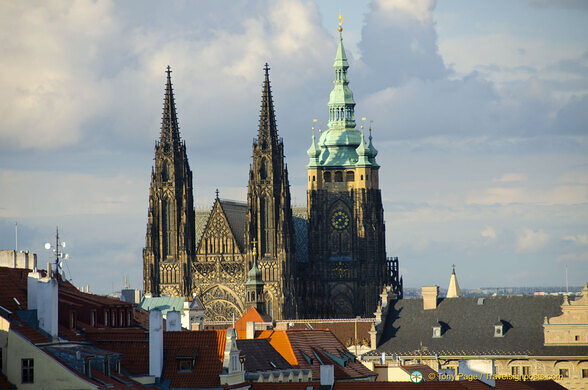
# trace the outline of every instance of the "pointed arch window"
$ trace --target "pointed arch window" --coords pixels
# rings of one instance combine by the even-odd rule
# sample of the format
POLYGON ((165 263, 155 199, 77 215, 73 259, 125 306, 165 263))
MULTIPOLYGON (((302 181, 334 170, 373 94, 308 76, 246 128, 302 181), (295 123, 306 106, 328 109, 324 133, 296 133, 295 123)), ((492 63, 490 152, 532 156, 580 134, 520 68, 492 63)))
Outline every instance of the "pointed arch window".
POLYGON ((164 161, 163 165, 162 174, 162 180, 165 181, 169 181, 171 177, 171 165, 168 161, 164 161))
POLYGON ((265 158, 263 158, 261 162, 260 171, 260 178, 263 180, 267 178, 269 174, 269 163, 267 159, 265 158))
POLYGON ((263 255, 271 253, 271 220, 272 216, 271 209, 271 202, 265 197, 260 198, 260 227, 261 235, 260 254, 263 255))
POLYGON ((164 199, 162 203, 162 219, 163 247, 163 252, 166 257, 172 256, 173 252, 173 207, 169 199, 164 199))

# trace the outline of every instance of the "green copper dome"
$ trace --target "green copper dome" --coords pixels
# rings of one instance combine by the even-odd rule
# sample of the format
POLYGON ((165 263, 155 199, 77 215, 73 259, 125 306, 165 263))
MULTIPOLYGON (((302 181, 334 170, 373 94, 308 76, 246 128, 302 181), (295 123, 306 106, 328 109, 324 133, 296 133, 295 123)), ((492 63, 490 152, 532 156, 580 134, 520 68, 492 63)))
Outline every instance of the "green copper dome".
POLYGON ((349 66, 344 47, 341 33, 342 29, 339 29, 338 47, 333 66, 335 73, 334 85, 330 95, 328 104, 329 114, 328 129, 321 134, 318 143, 319 150, 316 150, 313 137, 313 142, 307 153, 310 159, 308 167, 332 167, 333 169, 341 167, 354 167, 360 160, 357 148, 363 143, 365 151, 363 166, 377 166, 374 159, 377 152, 370 142, 370 146, 365 146, 362 133, 355 128, 355 103, 352 92, 349 87, 348 74, 347 76, 349 66))

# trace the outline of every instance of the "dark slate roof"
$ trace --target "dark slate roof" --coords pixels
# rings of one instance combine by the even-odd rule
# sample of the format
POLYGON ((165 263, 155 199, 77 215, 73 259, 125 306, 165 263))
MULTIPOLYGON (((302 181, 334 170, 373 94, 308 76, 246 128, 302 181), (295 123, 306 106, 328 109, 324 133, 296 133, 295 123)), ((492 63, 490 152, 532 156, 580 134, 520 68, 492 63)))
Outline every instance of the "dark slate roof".
POLYGON ((292 367, 271 345, 268 339, 244 339, 240 340, 237 340, 237 346, 241 352, 242 355, 246 355, 245 362, 245 371, 249 373, 288 369, 292 369, 292 367))
POLYGON ((209 218, 211 211, 203 209, 201 210, 195 210, 195 236, 196 248, 199 244, 209 218))
MULTIPOLYGON (((240 248, 244 251, 244 235, 247 216, 247 204, 230 200, 220 199, 220 203, 229 223, 231 229, 240 248)), ((293 207, 292 212, 296 243, 296 260, 300 262, 308 262, 308 224, 306 207, 293 207)), ((195 210, 195 229, 196 247, 198 247, 212 210, 195 210)))
POLYGON ((308 262, 308 220, 307 211, 306 207, 293 207, 292 212, 293 224, 295 233, 296 257, 296 261, 301 262, 308 262))
POLYGON ((444 356, 511 355, 554 356, 588 356, 588 346, 544 346, 543 322, 545 317, 553 317, 563 314, 560 306, 564 299, 560 296, 500 296, 483 298, 471 297, 440 299, 437 310, 423 310, 423 299, 403 299, 393 302, 386 319, 378 348, 366 355, 379 356, 382 352, 407 356, 417 355, 420 343, 429 350, 423 354, 444 356), (494 337, 494 326, 499 320, 504 326, 504 337, 494 337), (442 325, 442 338, 433 338, 433 327, 436 323, 442 325))
POLYGON ((239 202, 221 199, 220 204, 225 214, 232 232, 241 250, 245 252, 244 239, 245 227, 247 219, 247 204, 239 202))

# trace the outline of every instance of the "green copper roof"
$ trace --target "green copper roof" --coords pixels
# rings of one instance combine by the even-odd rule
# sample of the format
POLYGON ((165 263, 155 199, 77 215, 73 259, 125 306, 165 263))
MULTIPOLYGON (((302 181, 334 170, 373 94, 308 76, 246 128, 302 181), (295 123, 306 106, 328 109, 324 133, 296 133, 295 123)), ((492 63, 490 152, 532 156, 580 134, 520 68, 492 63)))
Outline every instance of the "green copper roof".
POLYGON ((361 166, 377 166, 373 157, 375 156, 373 146, 366 146, 361 132, 356 129, 353 94, 350 89, 347 74, 349 66, 344 47, 340 28, 337 51, 333 66, 335 73, 334 86, 331 92, 328 105, 329 111, 328 129, 321 134, 318 143, 319 151, 316 150, 313 137, 313 142, 307 153, 310 159, 308 167, 314 167, 318 166, 335 168, 342 167, 354 167, 360 160, 357 149, 363 141, 365 153, 361 166))
POLYGON ((245 285, 264 285, 264 282, 263 282, 261 270, 257 267, 257 261, 254 257, 253 267, 248 271, 248 279, 245 285))

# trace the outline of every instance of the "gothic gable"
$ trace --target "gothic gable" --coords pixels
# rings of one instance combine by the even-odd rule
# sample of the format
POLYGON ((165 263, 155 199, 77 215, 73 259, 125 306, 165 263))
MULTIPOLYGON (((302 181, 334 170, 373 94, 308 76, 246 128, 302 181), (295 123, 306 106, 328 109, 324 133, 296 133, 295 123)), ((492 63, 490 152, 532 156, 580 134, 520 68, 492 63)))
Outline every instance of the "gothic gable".
POLYGON ((243 253, 243 234, 246 215, 246 205, 235 202, 221 200, 217 198, 205 226, 198 244, 197 250, 197 254, 230 254, 243 253))

